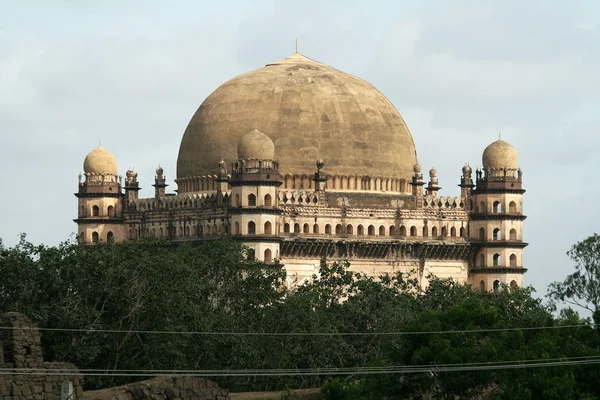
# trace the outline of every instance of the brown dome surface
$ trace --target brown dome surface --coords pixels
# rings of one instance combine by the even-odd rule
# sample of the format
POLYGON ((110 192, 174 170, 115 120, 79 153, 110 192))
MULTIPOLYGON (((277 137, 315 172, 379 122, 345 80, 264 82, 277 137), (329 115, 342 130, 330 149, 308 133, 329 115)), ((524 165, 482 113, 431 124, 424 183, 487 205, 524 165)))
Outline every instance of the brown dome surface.
POLYGON ((113 154, 104 148, 99 146, 90 152, 86 157, 84 161, 83 168, 85 173, 100 174, 110 174, 117 175, 117 164, 116 159, 113 154))
POLYGON ((487 169, 518 169, 518 154, 515 148, 508 143, 500 139, 499 139, 488 146, 487 146, 483 153, 482 158, 483 167, 487 169))
POLYGON ((236 159, 238 141, 251 130, 256 129, 270 137, 275 146, 275 159, 279 160, 281 174, 311 174, 315 172, 315 161, 321 157, 326 163, 326 172, 330 174, 411 179, 417 159, 414 141, 402 117, 386 97, 366 81, 312 60, 297 53, 286 59, 238 76, 224 83, 206 98, 192 118, 182 138, 177 164, 178 179, 215 173, 221 160, 232 161, 236 159))

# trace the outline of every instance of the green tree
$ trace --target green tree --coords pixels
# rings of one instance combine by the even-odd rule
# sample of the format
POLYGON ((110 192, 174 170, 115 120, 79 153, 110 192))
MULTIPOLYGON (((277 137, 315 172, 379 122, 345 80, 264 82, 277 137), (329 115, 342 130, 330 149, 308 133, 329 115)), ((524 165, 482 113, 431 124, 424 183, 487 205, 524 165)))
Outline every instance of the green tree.
POLYGON ((596 326, 600 326, 600 235, 595 234, 582 241, 578 242, 566 253, 575 263, 575 272, 569 275, 561 282, 554 282, 550 284, 547 296, 554 301, 558 301, 563 302, 583 308, 591 312, 596 326))

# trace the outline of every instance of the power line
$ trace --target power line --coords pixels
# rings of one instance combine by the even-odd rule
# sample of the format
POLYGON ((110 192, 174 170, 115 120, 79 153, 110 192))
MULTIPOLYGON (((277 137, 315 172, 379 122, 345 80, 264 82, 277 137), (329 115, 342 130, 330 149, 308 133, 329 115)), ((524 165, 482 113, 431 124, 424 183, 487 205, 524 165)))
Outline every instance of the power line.
POLYGON ((290 375, 297 374, 314 375, 333 374, 393 373, 440 372, 490 370, 550 366, 575 365, 590 365, 600 363, 600 356, 580 356, 578 357, 543 359, 513 360, 490 362, 461 363, 451 364, 408 365, 375 367, 359 367, 278 369, 197 370, 123 370, 89 369, 82 370, 76 369, 64 369, 50 370, 42 368, 0 368, 0 375, 74 375, 97 376, 236 376, 242 374, 246 376, 276 376, 280 374, 290 375))
POLYGON ((106 373, 98 372, 89 372, 79 373, 47 370, 43 371, 12 372, 4 370, 0 370, 0 376, 5 375, 64 376, 74 375, 87 376, 132 377, 224 377, 291 376, 341 375, 364 375, 387 374, 403 374, 428 373, 481 371, 551 367, 579 365, 593 365, 600 364, 600 359, 585 360, 507 364, 503 365, 487 365, 446 367, 442 365, 433 365, 415 368, 402 366, 385 369, 363 368, 339 369, 320 369, 298 370, 293 369, 283 370, 214 370, 183 372, 174 372, 159 374, 144 372, 110 372, 106 373))
MULTIPOLYGON (((371 370, 401 368, 430 368, 444 367, 483 366, 510 364, 522 364, 540 362, 551 362, 581 360, 587 361, 596 360, 600 360, 600 355, 592 356, 563 357, 543 359, 538 358, 534 359, 518 360, 488 361, 465 363, 424 364, 416 365, 387 366, 375 367, 339 367, 317 368, 319 370, 325 371, 329 370, 334 371, 359 368, 371 370)), ((107 372, 117 372, 121 373, 132 372, 157 373, 183 373, 206 372, 214 372, 214 370, 200 370, 196 369, 192 370, 172 370, 123 369, 105 369, 107 368, 95 369, 61 368, 56 370, 62 372, 107 372)), ((21 371, 25 372, 38 371, 49 371, 45 368, 0 368, 0 371, 12 371, 16 373, 21 371)), ((310 368, 295 368, 294 371, 303 371, 314 370, 310 368)), ((240 371, 265 371, 265 369, 244 369, 240 371)), ((268 369, 268 371, 288 371, 291 369, 268 369)), ((234 370, 218 370, 221 371, 236 371, 234 370)))
POLYGON ((82 328, 48 328, 26 327, 0 327, 0 330, 34 330, 50 332, 68 332, 91 333, 126 333, 133 334, 190 335, 202 335, 207 336, 211 335, 232 336, 391 336, 414 335, 445 334, 458 334, 471 333, 494 332, 522 331, 535 330, 558 329, 565 329, 587 327, 591 328, 591 326, 586 324, 579 324, 575 325, 542 326, 534 327, 494 328, 459 330, 423 331, 376 332, 230 332, 208 331, 172 331, 150 330, 130 330, 82 328))

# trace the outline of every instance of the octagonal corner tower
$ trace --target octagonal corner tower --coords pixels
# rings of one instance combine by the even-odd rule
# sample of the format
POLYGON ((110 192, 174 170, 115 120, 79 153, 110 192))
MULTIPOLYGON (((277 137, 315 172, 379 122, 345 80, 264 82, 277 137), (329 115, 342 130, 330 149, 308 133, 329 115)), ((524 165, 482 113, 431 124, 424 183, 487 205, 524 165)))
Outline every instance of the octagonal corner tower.
MULTIPOLYGON (((275 158, 279 161, 281 174, 290 177, 292 182, 298 177, 310 177, 315 171, 315 161, 323 158, 327 174, 347 182, 340 189, 359 189, 359 183, 366 178, 399 184, 378 185, 385 190, 407 192, 417 158, 414 141, 402 117, 386 97, 368 82, 296 53, 286 59, 238 76, 224 83, 205 99, 192 118, 183 135, 177 162, 177 183, 216 173, 221 159, 229 163, 237 158, 237 144, 243 135, 256 128, 270 137, 275 145, 275 158)), ((192 191, 193 186, 179 185, 179 193, 192 191)))

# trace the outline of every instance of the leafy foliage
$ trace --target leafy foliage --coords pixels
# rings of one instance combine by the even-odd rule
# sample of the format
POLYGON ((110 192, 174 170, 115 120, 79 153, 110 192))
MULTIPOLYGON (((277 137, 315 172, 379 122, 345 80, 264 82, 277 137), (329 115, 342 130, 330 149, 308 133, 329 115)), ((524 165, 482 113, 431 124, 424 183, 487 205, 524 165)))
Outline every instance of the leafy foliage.
POLYGON ((595 234, 575 244, 566 254, 575 262, 575 272, 567 276, 563 282, 554 282, 549 287, 548 296, 555 301, 565 302, 585 309, 593 313, 593 317, 596 325, 600 325, 600 235, 595 234))
MULTIPOLYGON (((80 331, 44 331, 42 337, 46 359, 73 362, 81 368, 112 369, 299 369, 430 365, 429 373, 334 376, 299 376, 219 378, 218 382, 236 392, 321 386, 326 399, 371 399, 484 397, 506 399, 596 398, 600 392, 600 375, 593 365, 444 372, 438 369, 445 364, 489 363, 599 355, 600 341, 592 328, 523 330, 517 328, 585 324, 573 310, 565 310, 556 318, 549 308, 531 296, 531 289, 506 288, 500 294, 482 294, 454 281, 431 278, 425 290, 414 277, 400 274, 375 278, 351 271, 348 263, 322 264, 318 275, 290 290, 285 288, 286 275, 283 268, 246 260, 246 248, 227 239, 199 245, 176 245, 155 240, 88 246, 67 242, 55 247, 33 245, 23 238, 15 248, 0 248, 0 312, 17 311, 27 315, 42 327, 76 329, 80 331), (200 332, 221 332, 332 333, 328 335, 207 335, 200 332), (339 334, 357 332, 375 333, 367 336, 339 334), (389 334, 399 332, 422 332, 418 334, 389 334), (155 333, 151 331, 189 333, 155 333), (492 331, 464 332, 485 329, 492 331), (457 332, 426 334, 441 331, 457 332)), ((86 389, 112 386, 126 382, 120 378, 89 378, 85 381, 86 389)))

